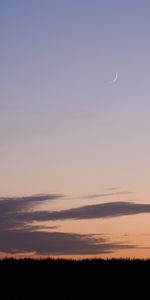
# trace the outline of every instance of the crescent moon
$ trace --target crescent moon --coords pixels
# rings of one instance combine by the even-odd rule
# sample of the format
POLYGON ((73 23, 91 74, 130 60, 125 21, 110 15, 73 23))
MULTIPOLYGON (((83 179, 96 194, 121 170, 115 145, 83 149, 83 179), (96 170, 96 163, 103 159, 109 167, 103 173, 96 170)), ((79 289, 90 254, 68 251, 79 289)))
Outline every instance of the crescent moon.
POLYGON ((117 71, 115 77, 111 82, 111 83, 115 83, 118 79, 118 74, 117 71))

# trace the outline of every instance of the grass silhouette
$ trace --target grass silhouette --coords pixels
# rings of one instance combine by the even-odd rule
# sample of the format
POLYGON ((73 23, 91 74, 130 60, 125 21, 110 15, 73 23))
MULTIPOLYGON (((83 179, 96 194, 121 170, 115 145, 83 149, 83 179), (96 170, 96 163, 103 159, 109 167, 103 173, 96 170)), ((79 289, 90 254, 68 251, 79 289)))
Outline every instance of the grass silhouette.
POLYGON ((80 260, 48 259, 39 260, 29 259, 4 259, 0 261, 0 278, 1 292, 5 296, 1 299, 19 300, 24 299, 39 299, 43 300, 48 299, 104 299, 117 297, 121 299, 125 296, 127 297, 131 296, 135 297, 141 295, 143 300, 144 294, 149 292, 150 282, 150 260, 145 260, 115 259, 101 260, 103 259, 80 260))

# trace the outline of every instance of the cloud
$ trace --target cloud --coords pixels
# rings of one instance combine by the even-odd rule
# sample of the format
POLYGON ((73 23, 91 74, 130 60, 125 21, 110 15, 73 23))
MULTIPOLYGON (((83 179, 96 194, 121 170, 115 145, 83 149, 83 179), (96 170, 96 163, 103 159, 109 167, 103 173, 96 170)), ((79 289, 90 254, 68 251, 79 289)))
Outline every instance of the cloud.
POLYGON ((118 187, 108 187, 106 188, 105 189, 105 190, 110 191, 118 190, 120 188, 118 187))
POLYGON ((64 195, 56 194, 37 194, 35 195, 26 196, 20 197, 0 197, 0 206, 3 207, 7 208, 8 207, 12 209, 18 207, 18 209, 24 207, 31 205, 34 205, 38 203, 39 202, 41 202, 49 200, 56 200, 60 198, 64 197, 64 195))
POLYGON ((15 198, 0 198, 0 209, 1 213, 0 224, 0 252, 9 253, 13 255, 27 253, 35 253, 38 255, 69 255, 90 254, 90 255, 106 253, 112 253, 117 250, 132 248, 137 248, 137 246, 126 243, 116 242, 110 242, 107 238, 100 236, 71 233, 59 232, 57 226, 45 226, 40 221, 64 219, 70 219, 91 218, 95 217, 95 213, 96 207, 87 206, 76 209, 70 209, 58 212, 38 211, 31 211, 30 209, 33 205, 49 200, 55 200, 64 196, 58 195, 34 195, 34 196, 15 198), (48 232, 48 230, 53 230, 53 232, 48 232))
POLYGON ((135 248, 137 246, 120 243, 111 243, 106 239, 102 237, 97 238, 93 235, 87 235, 71 233, 53 232, 52 233, 46 232, 33 232, 22 230, 18 231, 13 230, 12 232, 6 231, 0 232, 0 238, 1 242, 0 247, 0 251, 12 254, 21 253, 34 252, 39 255, 84 255, 88 254, 91 255, 97 254, 112 253, 116 250, 125 249, 135 248))
POLYGON ((1 218, 0 219, 0 228, 3 229, 22 228, 20 227, 29 225, 31 230, 33 221, 37 222, 44 221, 71 220, 91 219, 100 218, 110 218, 131 215, 139 214, 144 213, 150 213, 150 204, 142 204, 130 202, 115 202, 103 203, 91 205, 82 206, 80 207, 57 211, 44 211, 40 210, 36 211, 31 211, 30 208, 33 205, 38 202, 42 202, 44 198, 44 200, 50 199, 52 200, 61 197, 60 195, 47 195, 41 196, 27 197, 27 201, 23 196, 20 200, 18 198, 1 200, 0 203, 1 218))
POLYGON ((104 203, 93 205, 89 205, 60 211, 46 212, 34 212, 25 216, 29 220, 35 220, 44 221, 49 220, 53 221, 60 220, 72 219, 77 220, 84 219, 105 218, 119 217, 122 216, 138 214, 145 213, 150 213, 150 204, 139 204, 131 202, 112 202, 108 203, 104 203))
POLYGON ((12 228, 17 227, 26 222, 26 217, 22 215, 24 211, 24 215, 27 209, 29 210, 37 205, 42 203, 45 201, 51 201, 59 199, 65 196, 57 194, 41 194, 39 195, 35 195, 20 197, 0 197, 0 211, 1 215, 0 220, 0 229, 5 228, 9 229, 12 228))
MULTIPOLYGON (((83 196, 83 198, 89 199, 93 199, 97 198, 106 197, 110 196, 123 195, 131 194, 133 192, 125 191, 121 191, 119 192, 113 192, 109 193, 111 192, 107 193, 95 194, 83 196)), ((111 188, 111 190, 113 190, 116 188, 111 188)))

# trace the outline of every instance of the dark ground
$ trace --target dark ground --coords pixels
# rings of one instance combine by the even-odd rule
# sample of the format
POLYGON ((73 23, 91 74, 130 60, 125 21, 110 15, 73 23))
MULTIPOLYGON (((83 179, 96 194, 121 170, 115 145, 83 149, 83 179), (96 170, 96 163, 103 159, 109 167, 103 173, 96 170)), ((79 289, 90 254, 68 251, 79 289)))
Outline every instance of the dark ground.
POLYGON ((37 299, 45 300, 50 299, 64 299, 68 300, 75 299, 121 299, 125 298, 140 299, 150 299, 150 260, 98 260, 84 260, 80 261, 66 260, 54 260, 50 259, 44 260, 20 259, 21 260, 8 259, 0 261, 0 300, 10 299, 8 300, 37 299))

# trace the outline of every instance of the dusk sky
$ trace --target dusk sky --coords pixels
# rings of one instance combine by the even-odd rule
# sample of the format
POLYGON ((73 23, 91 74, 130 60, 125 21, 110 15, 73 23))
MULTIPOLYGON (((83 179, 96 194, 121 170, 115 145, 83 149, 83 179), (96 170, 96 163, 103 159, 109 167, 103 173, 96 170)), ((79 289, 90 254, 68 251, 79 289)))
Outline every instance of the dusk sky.
POLYGON ((145 0, 42 0, 0 1, 0 35, 1 39, 0 56, 0 218, 0 256, 31 256, 95 257, 132 257, 146 258, 150 256, 150 140, 149 136, 150 128, 150 40, 149 36, 150 20, 150 2, 145 0))

